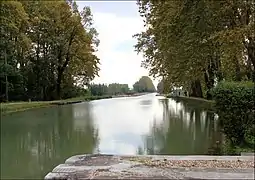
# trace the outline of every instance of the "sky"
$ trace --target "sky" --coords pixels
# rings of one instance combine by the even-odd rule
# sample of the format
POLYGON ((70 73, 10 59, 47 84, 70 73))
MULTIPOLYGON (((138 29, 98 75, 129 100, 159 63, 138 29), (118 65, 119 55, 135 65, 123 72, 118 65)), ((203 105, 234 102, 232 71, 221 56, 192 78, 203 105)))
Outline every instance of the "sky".
MULTIPOLYGON (((139 14, 138 10, 138 6, 136 5, 136 1, 80 1, 76 0, 79 10, 82 10, 84 6, 90 6, 93 16, 94 26, 97 30, 99 34, 98 39, 99 37, 100 43, 98 49, 97 55, 100 59, 100 68, 99 77, 96 77, 93 82, 98 83, 119 83, 128 84, 131 88, 135 82, 138 81, 141 76, 148 76, 149 72, 145 68, 141 67, 141 62, 143 58, 141 54, 137 55, 137 54, 134 50, 134 46, 136 43, 136 39, 132 37, 134 34, 139 33, 144 29, 142 19, 139 14)), ((156 88, 158 81, 151 78, 156 88)))

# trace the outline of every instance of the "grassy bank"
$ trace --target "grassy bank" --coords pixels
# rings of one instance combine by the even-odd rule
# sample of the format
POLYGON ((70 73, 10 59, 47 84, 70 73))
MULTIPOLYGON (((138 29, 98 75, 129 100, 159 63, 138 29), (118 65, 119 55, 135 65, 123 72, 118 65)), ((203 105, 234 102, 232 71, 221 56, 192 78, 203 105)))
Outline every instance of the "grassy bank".
POLYGON ((174 96, 168 95, 167 98, 171 98, 176 100, 177 102, 180 101, 187 105, 192 106, 195 108, 199 108, 205 110, 211 111, 215 111, 214 106, 214 101, 210 100, 205 100, 207 99, 193 97, 181 96, 174 96))
POLYGON ((115 95, 111 96, 114 98, 125 97, 132 97, 141 96, 149 94, 150 93, 145 92, 147 93, 141 93, 127 94, 119 95, 115 95))
POLYGON ((88 101, 102 99, 112 98, 112 96, 85 96, 83 97, 79 97, 62 100, 48 101, 41 101, 23 102, 17 102, 1 103, 0 108, 1 115, 15 112, 28 110, 29 109, 37 108, 46 107, 57 105, 61 105, 78 103, 86 101, 88 101))
POLYGON ((131 95, 115 96, 106 95, 100 96, 85 96, 67 99, 62 100, 48 101, 41 101, 23 102, 17 102, 1 103, 0 108, 1 115, 15 112, 28 110, 29 109, 46 107, 58 105, 72 104, 77 103, 88 101, 103 99, 114 98, 121 97, 140 96, 145 94, 147 93, 138 93, 136 94, 131 95))

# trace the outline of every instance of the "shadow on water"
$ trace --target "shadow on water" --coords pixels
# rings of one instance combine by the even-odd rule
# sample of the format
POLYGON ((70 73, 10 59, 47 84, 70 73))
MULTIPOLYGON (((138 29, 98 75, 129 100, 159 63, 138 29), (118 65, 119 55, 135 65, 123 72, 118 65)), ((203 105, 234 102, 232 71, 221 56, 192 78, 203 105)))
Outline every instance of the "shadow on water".
POLYGON ((63 163, 66 158, 75 154, 92 153, 98 142, 97 130, 93 126, 90 116, 89 109, 90 108, 88 104, 84 104, 77 107, 74 105, 39 109, 35 110, 17 113, 3 117, 1 123, 1 179, 15 179, 19 178, 26 179, 34 179, 43 178, 47 172, 48 172, 58 164, 63 163))
POLYGON ((181 155, 216 154, 220 154, 219 146, 221 142, 222 137, 220 131, 218 127, 218 122, 216 117, 214 113, 205 111, 195 107, 189 106, 180 102, 175 101, 170 99, 160 99, 159 103, 163 110, 162 113, 162 121, 160 121, 155 117, 153 123, 150 133, 145 136, 144 141, 144 150, 142 147, 138 147, 138 154, 160 154, 181 155))

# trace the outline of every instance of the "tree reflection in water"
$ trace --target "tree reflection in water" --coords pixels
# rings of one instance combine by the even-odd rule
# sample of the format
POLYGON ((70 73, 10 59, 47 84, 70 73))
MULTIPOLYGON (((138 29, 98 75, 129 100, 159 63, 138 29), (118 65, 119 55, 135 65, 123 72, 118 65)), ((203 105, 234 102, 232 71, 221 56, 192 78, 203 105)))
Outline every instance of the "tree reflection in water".
POLYGON ((88 112, 84 116, 76 117, 74 115, 77 110, 74 105, 46 108, 40 109, 17 113, 3 117, 1 127, 1 179, 5 179, 9 178, 14 179, 20 178, 25 179, 43 178, 47 172, 48 172, 57 165, 64 162, 69 157, 76 154, 93 153, 94 150, 98 143, 98 131, 93 127, 93 123, 90 114, 89 104, 84 104, 80 110, 88 112), (74 128, 75 121, 83 121, 84 125, 79 129, 74 128))
POLYGON ((145 149, 139 148, 138 152, 141 154, 158 154, 181 155, 187 155, 210 154, 219 154, 219 150, 215 144, 215 143, 220 144, 222 139, 221 134, 219 131, 217 119, 214 118, 214 113, 202 110, 202 109, 195 106, 189 106, 185 104, 169 99, 160 100, 162 111, 162 122, 155 118, 150 134, 147 135, 144 140, 144 145, 145 149))

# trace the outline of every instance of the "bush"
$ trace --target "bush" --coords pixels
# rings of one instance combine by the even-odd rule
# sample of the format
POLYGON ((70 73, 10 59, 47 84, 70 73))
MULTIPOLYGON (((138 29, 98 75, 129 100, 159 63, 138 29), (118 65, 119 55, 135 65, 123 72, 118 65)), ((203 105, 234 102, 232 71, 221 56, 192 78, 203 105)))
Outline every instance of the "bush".
POLYGON ((247 137, 250 137, 247 139, 254 139, 254 134, 251 133, 254 132, 254 84, 251 82, 220 82, 212 91, 213 98, 215 101, 215 107, 216 111, 219 116, 219 119, 222 126, 225 134, 232 143, 236 145, 240 145, 246 142, 247 137))

